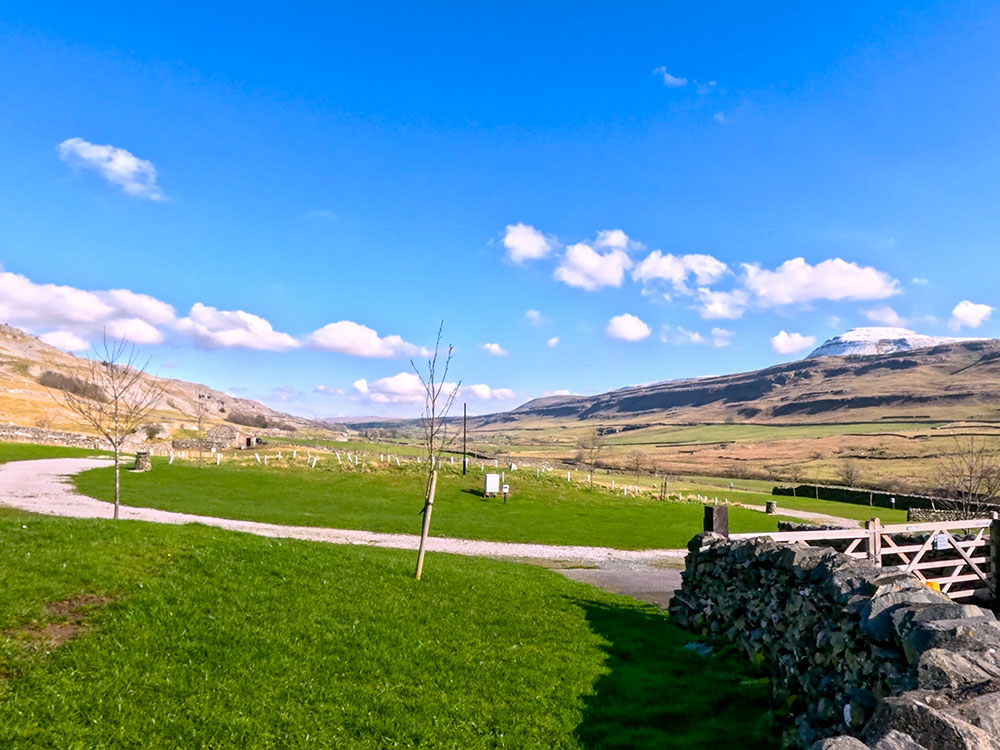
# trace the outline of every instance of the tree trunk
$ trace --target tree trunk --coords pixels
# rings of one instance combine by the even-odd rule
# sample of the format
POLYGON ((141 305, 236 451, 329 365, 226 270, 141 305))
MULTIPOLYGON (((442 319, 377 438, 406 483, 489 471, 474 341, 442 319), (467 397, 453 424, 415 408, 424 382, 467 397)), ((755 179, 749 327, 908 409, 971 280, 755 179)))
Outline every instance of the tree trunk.
POLYGON ((120 480, 120 453, 118 448, 116 446, 114 453, 114 467, 115 475, 114 498, 114 518, 116 521, 119 517, 120 480))
POLYGON ((424 515, 420 542, 418 552, 418 557, 415 575, 416 581, 421 579, 424 558, 426 542, 428 535, 436 487, 437 473, 435 469, 430 472, 424 511, 424 515))

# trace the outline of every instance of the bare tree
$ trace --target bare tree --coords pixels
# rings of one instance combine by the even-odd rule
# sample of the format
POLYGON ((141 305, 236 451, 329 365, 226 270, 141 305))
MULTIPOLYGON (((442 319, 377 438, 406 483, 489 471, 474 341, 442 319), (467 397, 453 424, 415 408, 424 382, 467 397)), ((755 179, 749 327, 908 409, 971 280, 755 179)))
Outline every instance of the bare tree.
POLYGON ((793 497, 797 497, 797 488, 802 480, 804 469, 800 464, 790 464, 785 469, 785 473, 792 486, 793 497))
POLYGON ((861 470, 859 464, 852 459, 843 459, 840 465, 839 470, 840 479, 842 484, 847 487, 856 487, 859 483, 861 479, 861 470))
POLYGON ((979 503, 994 500, 1000 492, 1000 457, 995 450, 990 449, 984 441, 972 436, 954 439, 954 451, 943 456, 939 466, 939 478, 941 486, 948 492, 953 508, 968 516, 979 503))
POLYGON ((460 383, 450 384, 446 382, 453 355, 453 346, 449 345, 442 372, 438 373, 438 361, 443 331, 443 321, 437 333, 434 350, 427 362, 426 376, 411 360, 411 365, 419 377, 424 390, 425 404, 421 422, 423 430, 423 445, 428 461, 428 478, 423 509, 423 520, 415 576, 417 580, 421 579, 427 536, 428 536, 437 480, 437 461, 440 455, 455 438, 454 434, 449 438, 447 416, 457 396, 460 383))
POLYGON ((122 339, 109 340, 105 334, 100 349, 95 349, 84 380, 90 388, 88 396, 68 391, 59 391, 59 399, 74 415, 78 423, 95 429, 111 447, 114 457, 114 518, 118 520, 120 500, 120 452, 125 441, 153 411, 164 392, 164 386, 145 375, 149 360, 139 365, 139 353, 135 346, 122 339))
POLYGON ((635 476, 635 481, 637 488, 639 483, 639 476, 644 464, 644 457, 640 450, 633 450, 626 455, 626 466, 634 472, 635 476))
POLYGON ((604 441, 597 428, 595 428, 578 441, 578 452, 579 460, 590 468, 590 483, 593 484, 593 476, 596 472, 598 458, 603 454, 606 446, 604 441))
POLYGON ((196 424, 196 428, 198 452, 198 467, 203 469, 203 453, 206 441, 206 434, 205 425, 210 406, 207 402, 210 397, 210 395, 199 392, 194 407, 194 412, 193 417, 196 424))

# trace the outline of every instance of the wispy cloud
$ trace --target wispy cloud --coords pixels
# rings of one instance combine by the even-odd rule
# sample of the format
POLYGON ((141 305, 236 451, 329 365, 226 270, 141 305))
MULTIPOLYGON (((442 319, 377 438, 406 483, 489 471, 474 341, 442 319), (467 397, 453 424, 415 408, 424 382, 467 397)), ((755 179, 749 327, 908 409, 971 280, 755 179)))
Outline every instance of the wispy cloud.
POLYGON ((496 356, 508 356, 509 352, 497 343, 492 342, 483 344, 479 347, 491 355, 496 356))
POLYGON ((62 160, 74 166, 95 171, 107 181, 119 187, 127 194, 135 197, 158 201, 165 200, 164 195, 157 184, 157 172, 152 162, 137 157, 125 149, 109 145, 97 145, 75 136, 62 142, 57 147, 57 153, 62 160))
POLYGON ((664 65, 653 69, 653 74, 661 77, 663 84, 670 88, 678 88, 686 86, 688 82, 688 79, 670 74, 664 65))

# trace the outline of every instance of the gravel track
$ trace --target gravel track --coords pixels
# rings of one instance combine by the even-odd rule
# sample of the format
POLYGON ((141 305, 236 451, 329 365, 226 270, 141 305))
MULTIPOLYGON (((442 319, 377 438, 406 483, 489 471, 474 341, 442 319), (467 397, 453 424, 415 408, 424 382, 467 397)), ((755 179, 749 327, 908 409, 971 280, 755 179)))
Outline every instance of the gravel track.
MULTIPOLYGON (((560 572, 569 577, 664 606, 672 593, 680 584, 679 571, 666 566, 677 566, 686 554, 686 550, 620 550, 606 547, 566 546, 484 541, 430 536, 427 551, 561 565, 560 572)), ((69 478, 85 470, 112 464, 105 458, 63 458, 12 462, 0 465, 0 504, 35 513, 82 518, 111 518, 114 512, 111 504, 78 494, 69 478)), ((291 526, 221 518, 122 505, 119 514, 121 519, 177 524, 195 523, 267 537, 416 550, 420 536, 313 527, 291 526)))

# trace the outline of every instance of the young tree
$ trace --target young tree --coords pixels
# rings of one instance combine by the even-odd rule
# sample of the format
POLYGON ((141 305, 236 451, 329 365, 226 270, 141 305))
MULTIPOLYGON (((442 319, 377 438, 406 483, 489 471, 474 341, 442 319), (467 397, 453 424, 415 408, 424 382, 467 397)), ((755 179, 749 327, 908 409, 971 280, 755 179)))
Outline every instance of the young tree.
POLYGON ((209 395, 199 392, 195 403, 194 414, 193 416, 196 423, 196 428, 198 451, 198 467, 203 469, 203 453, 206 441, 206 421, 210 406, 208 402, 209 395))
POLYGON ((418 376, 423 387, 425 404, 421 422, 423 433, 423 445, 428 461, 428 477, 424 505, 422 510, 423 520, 415 576, 417 580, 421 580, 426 542, 428 536, 437 480, 436 460, 456 436, 448 436, 447 416, 457 396, 460 383, 450 384, 446 382, 453 355, 453 346, 449 345, 443 368, 439 377, 438 362, 443 331, 443 321, 438 331, 433 352, 427 363, 426 376, 411 360, 411 365, 418 376))
POLYGON ((605 448, 605 443, 597 428, 594 429, 578 441, 578 452, 579 460, 590 468, 590 483, 593 484, 593 477, 596 472, 597 462, 605 448))
POLYGON ((120 452, 125 441, 153 411, 164 392, 164 386, 145 375, 148 359, 140 365, 138 349, 123 339, 110 340, 104 335, 100 349, 95 349, 84 380, 90 388, 89 395, 84 396, 70 391, 59 391, 59 399, 72 413, 79 424, 95 429, 110 446, 114 456, 114 518, 118 520, 120 500, 120 452))
POLYGON ((988 447, 985 441, 979 440, 974 436, 964 438, 954 437, 954 451, 943 456, 939 465, 939 482, 950 496, 952 507, 969 516, 980 502, 994 500, 1000 492, 1000 455, 988 447))

